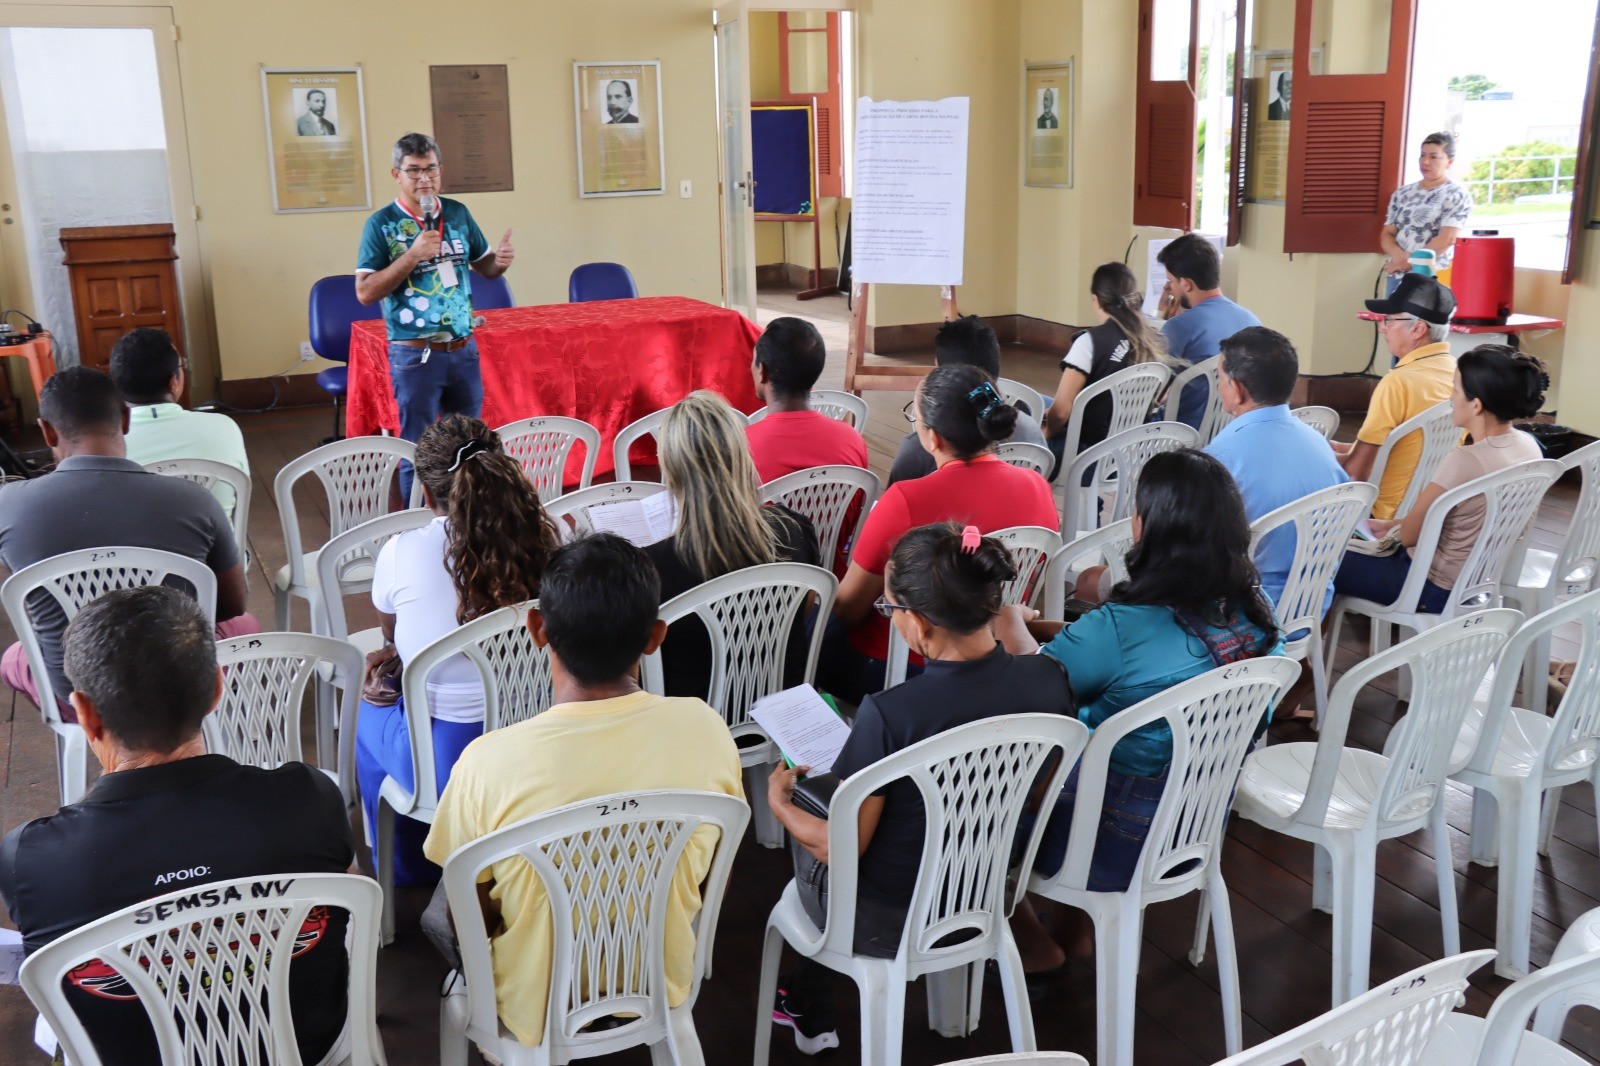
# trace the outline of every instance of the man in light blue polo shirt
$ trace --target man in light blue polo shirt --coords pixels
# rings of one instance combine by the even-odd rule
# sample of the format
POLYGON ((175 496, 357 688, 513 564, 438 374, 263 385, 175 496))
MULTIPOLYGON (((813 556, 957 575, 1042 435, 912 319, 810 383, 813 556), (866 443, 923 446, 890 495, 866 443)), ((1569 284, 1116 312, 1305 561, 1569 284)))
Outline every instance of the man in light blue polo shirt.
MULTIPOLYGON (((1221 341, 1219 385, 1223 406, 1235 419, 1222 429, 1205 450, 1231 471, 1242 495, 1247 516, 1251 521, 1312 493, 1350 480, 1322 434, 1289 413, 1288 401, 1298 377, 1298 355, 1288 338, 1273 330, 1254 325, 1221 341)), ((1293 529, 1278 529, 1264 538, 1255 553, 1264 593, 1275 605, 1285 586, 1296 548, 1293 529)), ((1331 603, 1334 591, 1330 582, 1323 604, 1324 613, 1331 603)))
MULTIPOLYGON (((1190 366, 1219 354, 1223 340, 1248 327, 1261 325, 1257 315, 1223 295, 1220 286, 1220 256, 1215 246, 1197 233, 1188 233, 1168 243, 1156 256, 1168 273, 1170 289, 1183 311, 1166 322, 1161 331, 1171 360, 1190 366)), ((1206 381, 1198 379, 1187 384, 1180 399, 1178 420, 1198 429, 1208 401, 1206 381)))

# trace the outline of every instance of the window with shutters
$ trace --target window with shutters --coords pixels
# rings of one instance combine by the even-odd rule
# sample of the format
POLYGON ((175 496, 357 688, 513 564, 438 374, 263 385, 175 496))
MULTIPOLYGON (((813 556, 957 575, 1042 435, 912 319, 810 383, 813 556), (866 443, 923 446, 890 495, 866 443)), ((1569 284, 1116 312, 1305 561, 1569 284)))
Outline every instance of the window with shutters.
POLYGON ((1136 97, 1137 120, 1134 224, 1227 235, 1229 245, 1239 240, 1239 208, 1242 203, 1242 107, 1240 53, 1251 6, 1249 0, 1140 0, 1136 97))
POLYGON ((841 83, 840 13, 828 11, 781 12, 778 17, 780 82, 783 100, 815 102, 817 148, 818 196, 837 197, 842 194, 843 153, 841 149, 842 100, 841 83))
POLYGON ((1388 202, 1400 179, 1416 0, 1297 0, 1288 162, 1284 247, 1285 252, 1372 252, 1379 248, 1379 236, 1388 202))

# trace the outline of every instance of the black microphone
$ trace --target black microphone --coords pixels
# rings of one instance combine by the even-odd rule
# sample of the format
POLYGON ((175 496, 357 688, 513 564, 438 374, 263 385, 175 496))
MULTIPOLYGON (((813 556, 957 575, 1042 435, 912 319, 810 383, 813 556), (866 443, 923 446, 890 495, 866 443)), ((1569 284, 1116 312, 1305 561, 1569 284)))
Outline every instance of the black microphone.
POLYGON ((438 198, 430 193, 424 193, 419 200, 419 206, 422 214, 425 227, 432 228, 437 224, 440 206, 438 198))

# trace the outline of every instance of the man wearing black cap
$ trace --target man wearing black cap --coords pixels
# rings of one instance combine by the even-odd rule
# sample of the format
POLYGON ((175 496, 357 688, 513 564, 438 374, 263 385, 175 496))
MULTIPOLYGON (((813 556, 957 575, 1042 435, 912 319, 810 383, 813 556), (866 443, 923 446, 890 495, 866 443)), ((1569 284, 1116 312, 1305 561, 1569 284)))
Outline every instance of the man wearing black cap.
MULTIPOLYGON (((1378 450, 1389 433, 1401 423, 1451 396, 1456 363, 1448 344, 1448 324, 1457 304, 1450 290, 1431 276, 1408 272, 1388 299, 1365 301, 1368 310, 1384 315, 1379 327, 1394 361, 1392 370, 1381 379, 1373 395, 1367 415, 1354 444, 1333 444, 1343 467, 1354 480, 1369 478, 1378 450)), ((1413 433, 1396 445, 1386 464, 1372 517, 1383 519, 1394 518, 1422 452, 1421 434, 1413 433)))

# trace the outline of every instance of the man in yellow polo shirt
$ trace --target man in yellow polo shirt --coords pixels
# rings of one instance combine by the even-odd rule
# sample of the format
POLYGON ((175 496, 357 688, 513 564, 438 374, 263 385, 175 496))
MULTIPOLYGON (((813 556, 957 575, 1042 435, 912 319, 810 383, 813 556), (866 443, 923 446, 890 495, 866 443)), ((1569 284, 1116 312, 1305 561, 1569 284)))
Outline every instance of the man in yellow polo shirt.
MULTIPOLYGON (((1367 309, 1385 316, 1379 325, 1394 361, 1393 369, 1381 379, 1372 397, 1367 415, 1354 444, 1333 444, 1342 466, 1353 480, 1368 480, 1379 449, 1389 433, 1402 422, 1450 398, 1456 365, 1448 343, 1448 324, 1457 304, 1450 290, 1431 276, 1407 273, 1387 300, 1366 300, 1367 309)), ((1372 517, 1382 519, 1398 517, 1395 512, 1406 491, 1422 451, 1422 434, 1417 430, 1395 445, 1386 463, 1372 517)))
MULTIPOLYGON (((700 699, 662 697, 643 692, 633 679, 639 659, 659 647, 667 628, 658 618, 660 580, 647 555, 619 537, 596 533, 555 551, 541 579, 540 610, 530 612, 528 625, 536 644, 550 649, 555 705, 536 717, 483 736, 468 746, 453 770, 423 849, 440 866, 453 851, 498 829, 570 803, 624 791, 673 788, 705 790, 743 798, 739 752, 721 715, 700 699)), ((501 1022, 523 1043, 532 1046, 542 1039, 550 981, 551 925, 547 895, 538 877, 527 863, 517 858, 493 865, 480 877, 479 892, 491 930, 492 961, 501 1022)), ((669 907, 665 958, 669 1005, 678 1006, 687 998, 694 971, 694 920, 701 907, 700 887, 709 869, 717 839, 715 829, 704 825, 693 837, 680 860, 669 907)), ((455 922, 481 920, 478 915, 456 916, 455 922)))

